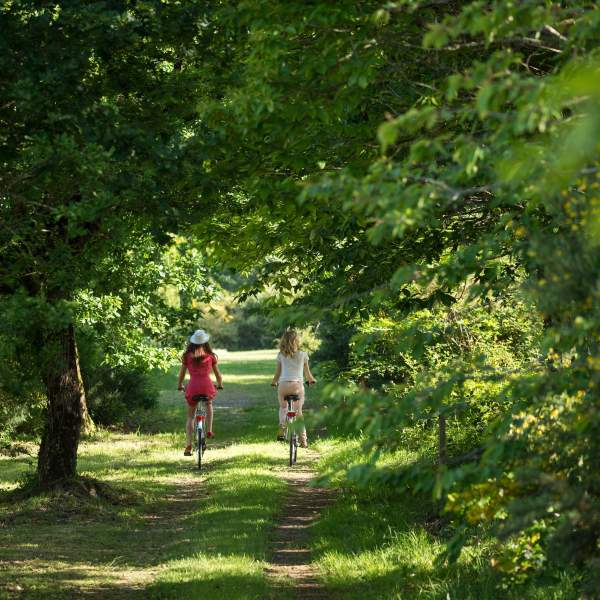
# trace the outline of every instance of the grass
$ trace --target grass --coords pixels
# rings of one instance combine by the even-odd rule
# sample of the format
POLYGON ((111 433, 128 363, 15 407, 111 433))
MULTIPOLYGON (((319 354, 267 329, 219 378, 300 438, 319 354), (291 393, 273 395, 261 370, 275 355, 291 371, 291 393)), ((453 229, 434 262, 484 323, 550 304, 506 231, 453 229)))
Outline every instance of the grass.
MULTIPOLYGON (((101 430, 80 444, 79 472, 112 485, 122 495, 116 502, 67 495, 20 500, 10 495, 23 477, 35 467, 35 446, 30 444, 31 456, 0 457, 0 515, 0 598, 50 599, 89 598, 193 599, 206 596, 212 599, 246 600, 292 597, 289 583, 265 578, 270 533, 285 500, 285 450, 273 440, 277 417, 275 394, 269 385, 274 365, 275 351, 218 353, 226 387, 215 404, 215 442, 207 454, 209 469, 201 473, 182 455, 185 407, 182 394, 176 391, 176 367, 168 374, 156 373, 155 380, 161 390, 160 407, 146 416, 139 432, 123 433, 101 430)), ((438 566, 435 561, 447 536, 429 501, 407 493, 393 494, 380 490, 357 491, 344 479, 344 469, 361 460, 358 440, 321 439, 313 445, 322 455, 317 467, 321 474, 332 473, 331 484, 339 488, 338 497, 312 528, 311 552, 319 576, 331 598, 356 599, 493 600, 514 598, 566 600, 579 597, 570 578, 559 574, 554 580, 507 591, 489 563, 492 540, 484 535, 474 539, 456 566, 438 566)), ((409 452, 400 452, 384 460, 400 464, 415 458, 409 452)), ((317 409, 316 393, 311 389, 308 406, 317 409)))
POLYGON ((276 474, 276 469, 281 467, 281 453, 276 451, 271 443, 253 444, 250 453, 247 445, 232 445, 221 452, 211 473, 206 500, 187 516, 190 541, 184 552, 165 561, 156 579, 147 591, 149 598, 197 598, 201 592, 215 598, 268 598, 269 585, 262 572, 266 566, 267 538, 271 526, 281 507, 281 501, 285 491, 285 484, 276 474))
MULTIPOLYGON (((359 462, 360 452, 358 440, 323 440, 316 445, 322 456, 318 468, 322 476, 327 475, 340 490, 337 502, 325 512, 315 526, 311 545, 313 558, 323 583, 334 597, 349 600, 387 599, 462 600, 532 599, 573 600, 580 597, 575 588, 573 578, 558 572, 555 578, 544 582, 534 582, 511 589, 505 589, 498 573, 491 568, 490 562, 493 540, 485 534, 474 537, 456 565, 441 565, 435 562, 449 537, 429 498, 382 490, 358 490, 343 477, 343 470, 359 462)), ((398 452, 393 457, 387 456, 383 461, 388 464, 393 460, 398 465, 414 460, 414 454, 407 452, 398 452)))
MULTIPOLYGON (((273 351, 223 354, 220 359, 226 387, 215 406, 216 444, 207 454, 209 470, 201 473, 182 455, 185 408, 182 395, 175 390, 177 368, 168 374, 156 374, 156 383, 162 388, 159 408, 146 417, 142 431, 127 434, 101 430, 81 444, 78 465, 80 474, 101 480, 129 493, 126 500, 113 505, 99 499, 82 500, 74 496, 38 497, 23 501, 7 497, 36 462, 32 457, 1 458, 0 488, 6 501, 0 504, 0 531, 4 542, 0 546, 0 598, 66 598, 86 596, 108 598, 194 598, 209 591, 211 598, 268 598, 275 593, 264 574, 270 530, 285 497, 286 485, 279 473, 286 465, 281 446, 272 441, 276 423, 276 407, 269 383, 274 363, 273 351)), ((279 585, 276 597, 286 597, 279 585)))

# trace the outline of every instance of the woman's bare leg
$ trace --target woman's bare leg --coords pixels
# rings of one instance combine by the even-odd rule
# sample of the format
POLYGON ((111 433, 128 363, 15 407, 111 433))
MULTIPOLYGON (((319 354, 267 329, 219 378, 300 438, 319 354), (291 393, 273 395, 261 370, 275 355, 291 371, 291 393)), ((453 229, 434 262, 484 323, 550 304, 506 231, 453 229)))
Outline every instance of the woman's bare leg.
POLYGON ((294 402, 294 410, 296 413, 302 424, 300 432, 300 439, 303 446, 307 444, 307 438, 306 429, 304 423, 303 415, 302 410, 304 402, 304 396, 298 401, 294 402))
POLYGON ((212 426, 213 428, 213 405, 212 401, 207 401, 206 404, 207 429, 207 432, 211 432, 213 431, 212 426))
POLYGON ((287 408, 287 404, 285 400, 281 399, 279 399, 279 425, 282 429, 283 428, 285 424, 287 408))
POLYGON ((188 408, 186 424, 186 432, 187 446, 191 446, 193 437, 194 428, 195 406, 188 405, 188 408))

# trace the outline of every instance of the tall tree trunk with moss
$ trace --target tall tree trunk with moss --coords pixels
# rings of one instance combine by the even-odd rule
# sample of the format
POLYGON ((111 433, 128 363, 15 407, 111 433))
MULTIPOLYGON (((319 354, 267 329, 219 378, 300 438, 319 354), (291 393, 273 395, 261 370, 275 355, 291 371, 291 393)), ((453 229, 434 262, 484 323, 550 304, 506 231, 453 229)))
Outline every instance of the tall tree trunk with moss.
POLYGON ((45 355, 47 361, 45 381, 48 403, 47 422, 42 438, 38 459, 37 474, 41 487, 49 488, 76 475, 77 452, 80 437, 85 399, 78 362, 73 325, 56 332, 47 338, 44 345, 45 355))
POLYGON ((87 406, 87 399, 85 391, 85 387, 81 373, 78 347, 75 341, 76 359, 77 375, 81 389, 81 394, 80 399, 82 419, 81 433, 85 435, 93 433, 96 429, 95 423, 92 419, 87 406))

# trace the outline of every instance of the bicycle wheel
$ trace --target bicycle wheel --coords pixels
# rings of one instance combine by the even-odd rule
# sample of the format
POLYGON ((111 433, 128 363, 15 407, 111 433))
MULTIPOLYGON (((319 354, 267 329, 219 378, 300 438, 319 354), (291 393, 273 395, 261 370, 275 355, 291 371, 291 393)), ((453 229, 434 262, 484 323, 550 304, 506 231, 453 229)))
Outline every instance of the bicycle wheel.
POLYGON ((290 440, 289 461, 289 465, 292 466, 296 463, 297 455, 297 434, 293 432, 290 436, 290 440))
POLYGON ((198 466, 198 469, 200 469, 202 464, 202 458, 204 447, 204 441, 203 430, 200 426, 197 429, 197 448, 198 458, 197 462, 198 466))

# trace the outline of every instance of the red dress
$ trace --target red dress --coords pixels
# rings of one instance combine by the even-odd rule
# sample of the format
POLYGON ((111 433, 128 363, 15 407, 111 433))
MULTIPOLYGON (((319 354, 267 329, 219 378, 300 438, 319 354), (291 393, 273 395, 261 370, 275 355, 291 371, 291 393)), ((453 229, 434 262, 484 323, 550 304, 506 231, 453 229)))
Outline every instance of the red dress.
POLYGON ((190 380, 187 385, 185 391, 185 398, 189 405, 193 406, 195 403, 191 400, 193 396, 200 395, 204 395, 211 399, 216 397, 217 391, 210 377, 210 371, 217 362, 217 358, 213 355, 208 354, 199 358, 195 359, 192 353, 186 353, 182 360, 182 364, 186 367, 190 374, 190 380))

